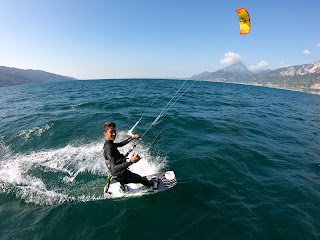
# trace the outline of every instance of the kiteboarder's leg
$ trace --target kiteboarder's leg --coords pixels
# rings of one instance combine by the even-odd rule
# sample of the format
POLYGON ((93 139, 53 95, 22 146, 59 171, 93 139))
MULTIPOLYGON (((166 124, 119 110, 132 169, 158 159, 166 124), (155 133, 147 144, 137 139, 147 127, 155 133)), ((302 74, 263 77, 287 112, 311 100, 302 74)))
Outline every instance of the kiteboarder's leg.
POLYGON ((132 183, 140 183, 146 186, 151 187, 154 185, 154 181, 148 179, 139 175, 128 170, 127 170, 115 179, 121 183, 125 184, 132 183))

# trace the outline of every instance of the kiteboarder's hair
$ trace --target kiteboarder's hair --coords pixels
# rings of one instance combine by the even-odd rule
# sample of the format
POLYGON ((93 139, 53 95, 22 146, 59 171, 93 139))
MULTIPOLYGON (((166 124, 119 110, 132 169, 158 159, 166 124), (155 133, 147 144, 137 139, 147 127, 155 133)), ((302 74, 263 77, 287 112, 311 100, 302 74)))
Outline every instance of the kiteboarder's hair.
POLYGON ((111 127, 112 127, 116 128, 116 124, 113 122, 105 122, 104 125, 104 132, 108 132, 106 131, 111 127))

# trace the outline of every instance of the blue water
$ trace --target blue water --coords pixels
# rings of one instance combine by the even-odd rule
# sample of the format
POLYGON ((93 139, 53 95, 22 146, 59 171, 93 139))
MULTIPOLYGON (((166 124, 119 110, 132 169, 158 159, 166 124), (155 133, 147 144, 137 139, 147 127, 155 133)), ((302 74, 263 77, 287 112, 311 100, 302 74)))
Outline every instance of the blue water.
MULTIPOLYGON (((163 116, 138 145, 135 151, 144 157, 140 162, 131 166, 131 170, 143 175, 168 170, 175 171, 178 183, 174 188, 164 192, 136 197, 108 200, 103 199, 103 188, 106 182, 107 170, 103 161, 102 148, 104 141, 102 131, 104 121, 114 121, 117 125, 119 142, 126 138, 126 132, 143 116, 135 132, 142 135, 184 82, 176 80, 126 79, 120 80, 76 81, 56 83, 22 85, 0 88, 0 239, 312 239, 320 239, 320 96, 283 90, 251 86, 206 82, 196 82, 163 116), (162 130, 162 134, 153 148, 147 145, 162 130)), ((133 143, 120 150, 125 153, 133 143)), ((184 86, 182 92, 192 83, 188 81, 184 86)))

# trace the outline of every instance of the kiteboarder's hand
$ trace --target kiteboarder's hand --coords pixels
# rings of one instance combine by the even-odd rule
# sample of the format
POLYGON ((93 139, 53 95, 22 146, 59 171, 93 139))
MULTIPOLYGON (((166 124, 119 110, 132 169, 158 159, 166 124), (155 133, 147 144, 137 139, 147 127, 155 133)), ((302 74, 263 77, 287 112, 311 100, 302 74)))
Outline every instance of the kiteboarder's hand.
POLYGON ((134 155, 133 153, 130 159, 130 162, 133 163, 134 163, 138 162, 141 158, 139 155, 134 153, 134 155))
POLYGON ((140 139, 139 135, 138 134, 134 134, 133 136, 132 134, 132 139, 140 139))

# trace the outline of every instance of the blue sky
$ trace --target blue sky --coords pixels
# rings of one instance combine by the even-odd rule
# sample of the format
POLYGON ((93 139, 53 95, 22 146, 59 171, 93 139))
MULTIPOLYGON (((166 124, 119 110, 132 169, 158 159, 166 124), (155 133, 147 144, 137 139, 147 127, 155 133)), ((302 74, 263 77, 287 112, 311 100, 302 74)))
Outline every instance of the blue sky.
POLYGON ((0 0, 0 65, 25 69, 37 69, 82 79, 121 78, 144 77, 164 78, 168 77, 185 78, 204 71, 215 71, 239 60, 252 70, 263 68, 275 69, 284 66, 304 64, 320 60, 320 0, 270 0, 266 1, 256 0, 118 0, 27 0, 0 0), (238 17, 235 10, 241 7, 246 8, 250 14, 251 22, 251 32, 243 37, 239 33, 238 17))

